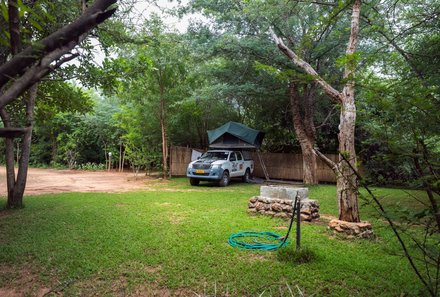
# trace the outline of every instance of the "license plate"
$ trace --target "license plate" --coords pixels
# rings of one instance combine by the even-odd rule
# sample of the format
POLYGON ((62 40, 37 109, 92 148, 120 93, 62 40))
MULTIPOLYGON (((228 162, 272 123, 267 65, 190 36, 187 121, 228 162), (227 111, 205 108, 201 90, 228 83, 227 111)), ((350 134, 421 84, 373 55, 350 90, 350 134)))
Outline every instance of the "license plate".
POLYGON ((198 169, 200 170, 196 170, 196 174, 203 174, 206 172, 203 170, 198 169))

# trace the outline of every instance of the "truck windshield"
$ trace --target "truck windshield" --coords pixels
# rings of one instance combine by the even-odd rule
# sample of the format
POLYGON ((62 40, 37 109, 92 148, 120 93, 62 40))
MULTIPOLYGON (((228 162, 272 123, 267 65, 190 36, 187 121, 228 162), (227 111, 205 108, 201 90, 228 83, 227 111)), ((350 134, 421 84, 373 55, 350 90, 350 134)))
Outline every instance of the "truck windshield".
POLYGON ((227 160, 229 152, 209 152, 209 151, 205 153, 201 156, 201 159, 205 159, 220 160, 227 160))

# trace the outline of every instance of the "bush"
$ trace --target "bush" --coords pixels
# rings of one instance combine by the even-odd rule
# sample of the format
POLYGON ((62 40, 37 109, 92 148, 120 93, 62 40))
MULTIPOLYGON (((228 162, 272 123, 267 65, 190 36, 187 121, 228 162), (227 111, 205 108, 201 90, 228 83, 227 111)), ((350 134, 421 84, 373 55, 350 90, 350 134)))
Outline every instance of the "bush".
POLYGON ((105 164, 99 164, 88 162, 87 163, 81 164, 77 166, 77 169, 80 170, 95 171, 102 170, 106 169, 106 168, 105 164))

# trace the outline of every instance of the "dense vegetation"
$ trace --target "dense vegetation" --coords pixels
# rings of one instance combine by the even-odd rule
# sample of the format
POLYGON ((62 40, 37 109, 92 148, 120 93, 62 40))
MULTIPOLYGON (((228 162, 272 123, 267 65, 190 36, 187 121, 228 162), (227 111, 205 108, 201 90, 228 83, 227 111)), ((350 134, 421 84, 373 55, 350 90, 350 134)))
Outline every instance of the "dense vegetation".
MULTIPOLYGON (((6 152, 0 161, 6 164, 8 196, 7 208, 22 208, 28 165, 94 169, 127 165, 135 169, 160 170, 166 175, 168 167, 168 149, 172 145, 206 148, 208 144, 206 131, 231 120, 238 121, 267 133, 262 150, 273 152, 303 152, 306 171, 312 172, 317 154, 336 172, 340 219, 358 223, 358 186, 370 184, 396 186, 424 191, 427 197, 420 207, 393 213, 382 206, 383 200, 371 193, 373 205, 390 225, 403 232, 402 246, 417 250, 412 267, 425 287, 433 297, 438 293, 440 213, 439 206, 440 108, 440 4, 435 1, 323 1, 244 1, 190 0, 166 11, 175 16, 198 15, 184 31, 168 25, 161 14, 137 14, 136 1, 126 0, 64 1, 60 3, 45 0, 31 1, 0 1, 0 105, 2 148, 6 152), (339 153, 338 163, 326 160, 323 153, 339 153), (18 164, 19 170, 15 176, 14 164, 18 164), (363 177, 356 172, 359 164, 363 177)), ((314 184, 318 181, 304 175, 305 183, 314 184)), ((421 198, 408 192, 414 202, 421 198)), ((152 0, 145 3, 158 4, 152 0)))
MULTIPOLYGON (((104 53, 110 54, 101 64, 93 63, 92 42, 85 43, 80 64, 69 65, 51 79, 41 83, 36 104, 31 163, 36 166, 59 165, 74 167, 88 163, 104 164, 112 151, 116 165, 122 150, 126 154, 125 163, 145 167, 163 168, 162 144, 207 148, 206 130, 214 128, 232 119, 267 132, 263 150, 274 152, 299 152, 300 147, 294 132, 292 109, 288 94, 288 81, 293 77, 310 88, 310 79, 286 60, 271 41, 267 29, 270 25, 291 36, 291 45, 312 65, 319 67, 319 74, 336 86, 343 84, 339 74, 350 58, 344 55, 349 12, 345 4, 322 6, 304 3, 291 4, 287 14, 281 16, 286 4, 275 1, 269 7, 262 3, 199 1, 191 1, 186 7, 178 6, 172 13, 183 15, 190 12, 202 13, 207 19, 193 21, 185 32, 168 27, 158 15, 143 15, 142 25, 132 23, 133 19, 125 18, 130 3, 122 2, 120 15, 104 25, 97 33, 104 53), (58 80, 64 78, 76 78, 69 82, 58 80)), ((362 11, 359 48, 355 57, 359 62, 357 81, 358 114, 356 147, 363 166, 377 184, 395 184, 417 187, 419 177, 414 158, 436 170, 439 151, 438 138, 439 113, 433 112, 439 107, 438 40, 438 4, 428 2, 396 5, 386 2, 365 4, 362 11)), ((316 127, 316 144, 323 153, 337 152, 338 106, 331 103, 320 90, 316 88, 313 103, 314 107, 313 120, 316 127)), ((24 116, 17 113, 16 120, 24 116)))

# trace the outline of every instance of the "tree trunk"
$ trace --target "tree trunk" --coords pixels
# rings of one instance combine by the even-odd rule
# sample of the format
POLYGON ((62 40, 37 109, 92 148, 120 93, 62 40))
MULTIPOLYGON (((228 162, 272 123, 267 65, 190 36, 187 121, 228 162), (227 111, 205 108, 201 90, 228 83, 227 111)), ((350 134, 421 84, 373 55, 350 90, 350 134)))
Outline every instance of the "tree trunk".
POLYGON ((121 172, 124 172, 125 156, 126 152, 124 149, 122 157, 122 164, 121 162, 122 165, 121 172))
POLYGON ((343 78, 347 82, 340 96, 341 102, 341 106, 338 141, 339 139, 339 158, 337 178, 337 194, 339 206, 339 219, 350 222, 360 222, 358 203, 358 180, 357 176, 353 170, 357 170, 356 154, 355 149, 355 129, 356 117, 355 94, 355 84, 354 79, 355 75, 356 61, 353 56, 358 43, 359 23, 361 0, 356 0, 353 5, 352 11, 351 30, 349 41, 347 47, 346 54, 348 58, 343 78), (343 155, 350 165, 344 160, 341 155, 343 155))
POLYGON ((344 221, 353 222, 360 222, 358 203, 358 179, 352 169, 352 168, 357 169, 355 148, 354 143, 356 108, 355 110, 354 99, 352 103, 343 104, 341 111, 338 139, 339 137, 339 161, 337 165, 337 171, 336 175, 337 181, 337 194, 339 206, 339 219, 344 221), (350 164, 349 166, 342 156, 343 155, 350 164))
MULTIPOLYGON (((14 143, 13 138, 5 138, 5 145, 6 145, 5 149, 6 171, 7 185, 7 189, 8 197, 13 197, 14 186, 15 182, 15 173, 14 150, 14 143)), ((3 109, 0 112, 3 123, 6 128, 11 128, 11 122, 9 114, 3 109)))
POLYGON ((15 181, 14 163, 13 159, 14 155, 13 139, 7 139, 6 143, 7 175, 8 196, 6 208, 12 209, 17 208, 23 208, 23 197, 26 185, 29 160, 31 144, 32 133, 33 111, 38 88, 36 84, 30 88, 30 89, 27 95, 26 104, 26 128, 21 143, 21 153, 18 165, 18 171, 16 180, 15 181))
POLYGON ((312 105, 310 103, 310 98, 312 95, 307 86, 305 87, 303 97, 305 110, 303 119, 300 108, 300 95, 296 82, 291 81, 289 85, 289 94, 292 112, 294 128, 296 136, 300 144, 301 148, 303 163, 303 183, 311 185, 314 184, 318 184, 317 171, 317 159, 313 151, 315 144, 315 138, 313 121, 314 120, 306 117, 313 117, 312 105), (308 104, 305 103, 309 100, 308 104))
POLYGON ((278 47, 291 61, 294 64, 302 69, 308 74, 314 77, 314 81, 332 100, 341 105, 341 109, 339 129, 339 150, 340 156, 338 164, 330 160, 317 150, 314 151, 335 171, 337 180, 337 197, 339 205, 339 219, 351 222, 359 222, 358 195, 358 181, 357 177, 349 165, 344 161, 343 155, 356 170, 356 155, 354 145, 354 138, 356 114, 356 109, 354 101, 354 83, 356 64, 356 60, 354 55, 358 40, 361 0, 355 0, 352 7, 351 26, 351 30, 346 52, 348 62, 345 67, 343 78, 346 83, 342 92, 338 91, 325 81, 316 71, 311 65, 299 57, 296 53, 286 46, 281 38, 276 35, 274 31, 270 29, 271 35, 278 47))
POLYGON ((309 142, 307 144, 303 145, 301 145, 303 164, 303 183, 307 185, 315 185, 319 183, 319 180, 317 174, 317 160, 316 156, 313 152, 314 146, 314 142, 313 144, 309 142))
POLYGON ((118 172, 121 172, 121 169, 122 165, 121 167, 122 157, 122 142, 120 142, 119 154, 118 165, 118 172))
POLYGON ((168 152, 167 137, 166 133, 165 116, 164 89, 163 85, 160 85, 160 124, 161 128, 162 144, 163 167, 163 177, 165 178, 167 177, 168 167, 167 162, 168 156, 168 152))

